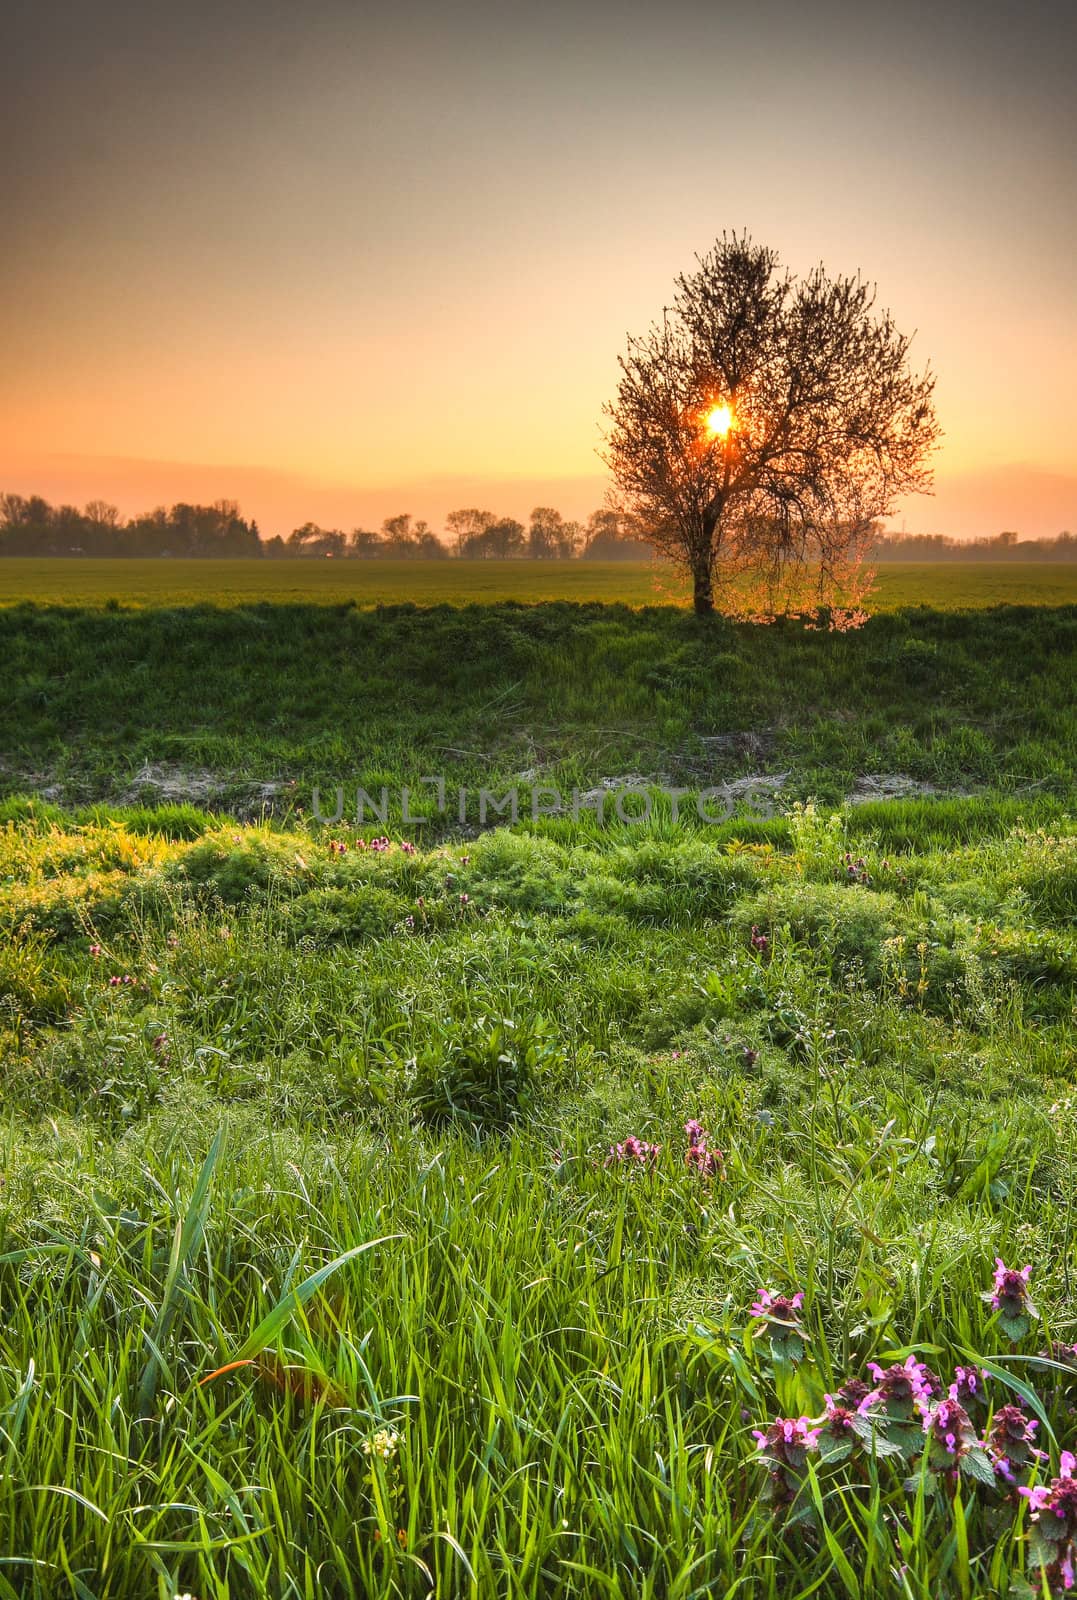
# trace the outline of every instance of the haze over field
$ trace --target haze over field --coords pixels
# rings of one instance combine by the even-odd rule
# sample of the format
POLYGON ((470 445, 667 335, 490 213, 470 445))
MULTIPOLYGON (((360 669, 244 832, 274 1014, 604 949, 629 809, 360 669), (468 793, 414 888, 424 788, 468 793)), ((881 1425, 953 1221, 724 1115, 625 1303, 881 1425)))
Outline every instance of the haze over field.
POLYGON ((1077 437, 1071 375, 1077 361, 1075 23, 1061 4, 893 8, 698 5, 546 7, 513 13, 483 2, 444 10, 413 2, 382 13, 340 2, 295 9, 270 0, 152 9, 114 0, 90 7, 44 0, 0 46, 0 197, 19 224, 6 239, 0 314, 0 488, 74 502, 107 497, 129 515, 161 501, 236 498, 268 534, 310 519, 347 527, 407 509, 439 526, 449 506, 484 503, 521 518, 537 503, 585 516, 603 496, 597 434, 626 330, 644 327, 669 295, 674 275, 723 228, 749 227, 799 272, 821 259, 838 271, 862 270, 938 374, 937 405, 946 433, 937 463, 937 497, 908 504, 908 530, 971 536, 1010 527, 1031 538, 1077 526, 1077 437))

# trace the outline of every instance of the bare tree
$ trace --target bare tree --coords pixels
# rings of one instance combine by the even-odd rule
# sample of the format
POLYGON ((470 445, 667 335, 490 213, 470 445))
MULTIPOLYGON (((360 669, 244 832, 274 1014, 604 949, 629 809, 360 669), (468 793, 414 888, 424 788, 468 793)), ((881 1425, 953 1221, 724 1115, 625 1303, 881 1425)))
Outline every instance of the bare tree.
POLYGON ((87 522, 96 528, 114 530, 120 526, 120 515, 118 507, 106 501, 97 499, 89 501, 86 505, 84 514, 87 522))
POLYGON ((533 559, 569 559, 574 555, 580 540, 581 532, 578 523, 565 520, 557 509, 550 507, 537 507, 532 510, 527 539, 527 553, 533 559))
POLYGON ((639 517, 652 544, 691 574, 696 613, 707 614, 745 572, 765 588, 769 604, 788 598, 808 575, 817 604, 841 599, 870 537, 872 522, 890 512, 898 495, 929 490, 932 475, 924 463, 939 434, 932 402, 934 376, 910 372, 908 339, 897 331, 888 312, 874 313, 875 291, 858 278, 829 279, 821 267, 799 281, 780 269, 776 254, 744 237, 722 237, 691 274, 678 277, 674 302, 644 337, 629 339, 615 402, 609 406, 605 458, 630 509, 639 517))
POLYGON ((449 512, 446 518, 446 528, 452 547, 458 557, 465 553, 465 547, 477 540, 498 520, 493 512, 471 508, 457 510, 449 512))

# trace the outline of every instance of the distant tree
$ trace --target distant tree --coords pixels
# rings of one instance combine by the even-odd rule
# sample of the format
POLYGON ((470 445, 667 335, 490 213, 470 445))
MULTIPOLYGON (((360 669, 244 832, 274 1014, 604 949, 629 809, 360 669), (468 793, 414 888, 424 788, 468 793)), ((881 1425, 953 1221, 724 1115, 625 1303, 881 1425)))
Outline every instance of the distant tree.
POLYGON ((86 504, 84 514, 86 520, 92 527, 103 530, 117 530, 120 525, 120 514, 117 506, 102 500, 92 500, 86 504))
POLYGON ((465 555, 465 547, 478 541, 497 520, 496 515, 492 512, 472 508, 450 511, 446 518, 446 529, 450 545, 457 556, 465 555))
POLYGON ((423 559, 446 559, 450 553, 444 544, 433 532, 425 521, 421 520, 416 524, 415 531, 416 555, 423 559))
POLYGON ((534 559, 569 559, 574 555, 580 538, 581 531, 578 523, 566 521, 558 510, 550 507, 537 507, 532 511, 527 538, 527 554, 534 559))
POLYGON ((511 518, 503 518, 494 521, 482 531, 474 534, 467 538, 460 553, 467 559, 505 559, 522 556, 525 546, 525 530, 523 524, 511 518))
POLYGON ((690 274, 678 277, 673 304, 643 337, 630 339, 614 403, 610 406, 605 458, 630 509, 638 514, 652 543, 691 574, 697 613, 713 611, 716 586, 724 599, 738 574, 751 574, 770 606, 790 599, 808 575, 819 603, 840 595, 852 580, 876 519, 889 513, 897 496, 929 488, 930 474, 924 463, 939 434, 932 403, 933 377, 909 371, 909 340, 897 332, 889 313, 873 314, 875 292, 857 278, 829 279, 820 267, 800 281, 780 271, 776 254, 745 237, 723 237, 690 274))
POLYGON ((300 556, 331 558, 343 556, 346 550, 346 537, 340 530, 326 530, 311 521, 292 531, 287 541, 287 547, 290 553, 300 556))
POLYGON ((651 553, 651 547, 647 541, 642 526, 637 519, 623 512, 612 509, 602 509, 593 513, 586 524, 582 553, 583 559, 598 560, 645 560, 651 553))
POLYGON ((348 554, 358 558, 368 559, 378 556, 381 552, 382 537, 377 532, 356 527, 350 534, 348 544, 348 554))

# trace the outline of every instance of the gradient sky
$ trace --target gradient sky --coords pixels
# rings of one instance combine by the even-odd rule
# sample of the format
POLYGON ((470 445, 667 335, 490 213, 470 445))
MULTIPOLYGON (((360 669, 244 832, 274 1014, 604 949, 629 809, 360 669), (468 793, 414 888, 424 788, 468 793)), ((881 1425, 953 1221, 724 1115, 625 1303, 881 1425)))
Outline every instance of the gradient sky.
POLYGON ((115 0, 8 0, 0 22, 0 487, 77 501, 103 495, 130 513, 173 498, 236 497, 272 533, 309 518, 349 528, 407 508, 439 524, 452 505, 480 503, 520 515, 541 499, 578 516, 602 501, 599 428, 626 331, 642 331, 669 296, 673 278, 724 229, 748 229, 795 270, 863 271, 938 374, 937 402, 947 437, 937 459, 938 496, 905 507, 909 530, 1033 535, 1077 528, 1077 28, 1070 4, 755 4, 482 4, 115 0))

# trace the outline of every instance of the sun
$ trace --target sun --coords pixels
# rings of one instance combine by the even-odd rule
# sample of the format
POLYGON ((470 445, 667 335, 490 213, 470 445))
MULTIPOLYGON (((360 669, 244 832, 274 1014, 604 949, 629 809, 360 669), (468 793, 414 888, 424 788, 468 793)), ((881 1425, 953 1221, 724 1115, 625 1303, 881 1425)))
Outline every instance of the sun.
POLYGON ((731 430, 733 422, 733 412, 728 403, 723 402, 715 406, 706 416, 706 427, 712 437, 725 438, 731 430))

